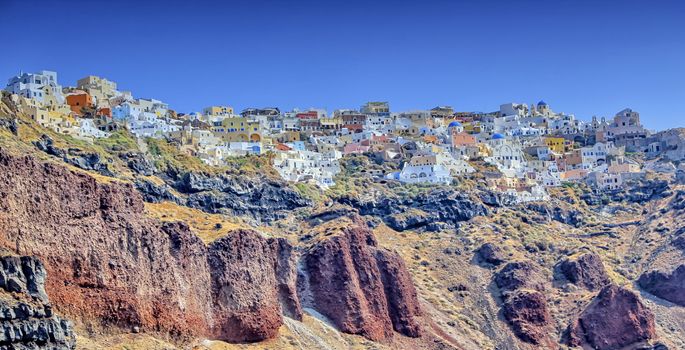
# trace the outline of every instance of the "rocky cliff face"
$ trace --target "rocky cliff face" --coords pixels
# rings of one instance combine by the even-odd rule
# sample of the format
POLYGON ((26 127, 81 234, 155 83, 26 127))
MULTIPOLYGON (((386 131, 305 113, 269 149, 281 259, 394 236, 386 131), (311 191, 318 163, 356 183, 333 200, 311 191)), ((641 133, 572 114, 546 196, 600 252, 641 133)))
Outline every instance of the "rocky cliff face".
POLYGON ((71 148, 67 150, 54 146, 52 139, 46 135, 42 135, 41 139, 34 142, 36 148, 48 154, 59 158, 66 163, 77 167, 84 170, 94 171, 106 176, 113 176, 113 173, 109 169, 108 164, 101 159, 100 154, 84 152, 76 148, 71 148))
POLYGON ((274 337, 283 322, 281 316, 273 251, 268 241, 255 231, 239 230, 210 244, 208 258, 211 274, 211 289, 215 307, 213 311, 215 326, 214 337, 235 342, 245 341, 252 342, 274 337))
POLYGON ((569 344, 573 346, 590 345, 593 349, 606 350, 621 349, 630 345, 638 345, 642 342, 656 338, 654 315, 644 305, 635 293, 627 289, 614 285, 604 287, 580 316, 570 327, 569 336, 569 344))
POLYGON ((602 204, 603 201, 609 200, 615 202, 620 202, 643 203, 654 200, 665 198, 670 195, 670 186, 667 181, 658 179, 637 179, 629 182, 626 188, 619 189, 611 192, 607 192, 601 195, 591 192, 584 193, 581 198, 587 205, 595 205, 602 204))
POLYGON ((144 216, 143 202, 130 185, 117 183, 103 184, 87 175, 71 171, 60 165, 39 162, 30 157, 13 157, 0 151, 0 168, 5 176, 0 181, 0 195, 4 200, 0 202, 0 245, 23 254, 35 255, 43 261, 50 276, 47 285, 52 301, 68 315, 89 324, 100 326, 139 327, 143 330, 164 332, 180 336, 205 334, 212 319, 210 291, 206 288, 210 282, 204 244, 190 232, 186 225, 164 226, 144 216))
POLYGON ((40 162, 29 156, 17 157, 0 150, 0 247, 16 252, 34 255, 43 261, 50 276, 45 288, 60 311, 92 329, 116 327, 126 330, 136 327, 144 332, 159 333, 179 340, 204 337, 234 342, 253 342, 274 337, 283 320, 283 315, 298 319, 302 317, 301 296, 297 294, 297 264, 301 258, 310 278, 309 303, 335 322, 343 331, 363 335, 373 339, 388 339, 394 331, 413 337, 422 335, 416 319, 420 315, 416 294, 410 276, 398 255, 377 247, 370 230, 359 228, 316 244, 303 258, 285 239, 267 239, 255 232, 247 230, 234 231, 207 246, 182 223, 161 223, 145 216, 142 198, 131 184, 115 181, 102 183, 89 176, 50 162, 40 162))
POLYGON ((422 333, 418 320, 421 313, 413 284, 401 258, 397 254, 379 248, 371 232, 358 220, 354 226, 347 228, 337 235, 327 238, 307 251, 303 258, 303 293, 311 296, 307 303, 328 318, 338 327, 345 332, 363 335, 373 340, 382 340, 392 337, 393 330, 411 337, 419 337, 422 333))
POLYGON ((310 205, 309 201, 281 182, 265 178, 250 178, 230 174, 210 175, 189 172, 168 180, 167 184, 159 185, 143 179, 138 179, 135 186, 141 193, 145 201, 149 202, 172 201, 182 205, 201 210, 210 213, 221 213, 252 218, 257 221, 268 222, 283 218, 292 210, 310 205), (176 191, 179 195, 173 194, 172 190, 176 191))
POLYGON ((44 284, 47 277, 44 267, 37 259, 27 256, 17 256, 5 255, 0 258, 0 319, 2 323, 0 331, 0 348, 22 350, 27 349, 75 349, 75 338, 71 323, 54 314, 52 307, 45 292, 44 284))
POLYGON ((414 197, 405 198, 382 196, 375 198, 362 199, 353 197, 344 197, 337 199, 340 203, 349 205, 359 210, 361 215, 372 215, 381 217, 387 225, 398 231, 402 231, 410 229, 425 228, 432 230, 446 226, 453 226, 462 221, 468 220, 476 216, 487 215, 489 211, 478 198, 474 198, 453 189, 436 189, 424 195, 418 195, 414 197))
POLYGON ((187 195, 185 205, 211 213, 222 212, 237 215, 253 217, 260 220, 270 221, 285 217, 290 210, 310 205, 311 203, 281 182, 264 178, 258 179, 226 174, 213 176, 195 173, 186 173, 173 184, 174 188, 187 195))

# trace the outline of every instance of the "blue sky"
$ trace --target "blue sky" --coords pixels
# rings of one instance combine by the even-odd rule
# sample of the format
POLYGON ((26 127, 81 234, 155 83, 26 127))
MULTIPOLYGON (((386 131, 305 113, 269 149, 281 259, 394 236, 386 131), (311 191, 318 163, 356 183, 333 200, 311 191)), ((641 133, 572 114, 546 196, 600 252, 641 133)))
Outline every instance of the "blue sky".
POLYGON ((646 126, 656 129, 685 125, 685 114, 681 105, 685 100, 685 1, 588 1, 295 1, 248 0, 244 1, 171 1, 0 0, 0 29, 4 37, 0 54, 0 79, 6 79, 20 71, 57 70, 62 85, 73 85, 78 78, 91 74, 109 78, 138 97, 155 97, 183 112, 196 111, 207 105, 232 105, 238 110, 247 107, 276 106, 286 110, 294 107, 357 108, 367 100, 388 100, 392 110, 423 109, 449 104, 461 111, 492 111, 505 102, 536 102, 543 98, 554 110, 572 113, 587 120, 594 114, 609 117, 626 106, 639 111, 646 126))

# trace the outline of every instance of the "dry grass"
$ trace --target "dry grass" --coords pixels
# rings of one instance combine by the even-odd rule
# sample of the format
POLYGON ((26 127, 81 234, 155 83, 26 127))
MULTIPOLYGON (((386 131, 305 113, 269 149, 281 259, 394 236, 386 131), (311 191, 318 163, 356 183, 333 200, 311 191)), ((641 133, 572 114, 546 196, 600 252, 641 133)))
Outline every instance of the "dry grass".
POLYGON ((221 214, 209 214, 199 210, 181 206, 172 202, 162 202, 160 203, 145 203, 146 211, 148 216, 156 218, 162 221, 169 222, 181 221, 186 223, 190 226, 191 230, 207 244, 226 235, 230 231, 234 229, 245 228, 249 227, 236 218, 229 217, 221 214))

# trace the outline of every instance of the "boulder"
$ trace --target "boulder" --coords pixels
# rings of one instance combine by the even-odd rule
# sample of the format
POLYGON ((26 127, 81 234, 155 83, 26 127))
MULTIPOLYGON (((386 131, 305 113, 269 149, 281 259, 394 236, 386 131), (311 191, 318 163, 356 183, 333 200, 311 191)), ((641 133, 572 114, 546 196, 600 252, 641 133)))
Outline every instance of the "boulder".
POLYGON ((545 279, 535 265, 529 261, 515 261, 507 264, 494 276, 495 283, 501 290, 503 301, 502 310, 505 318, 518 338, 525 342, 543 346, 552 344, 549 335, 552 330, 552 320, 548 308, 546 298, 543 293, 545 289, 545 279))
POLYGON ((532 344, 539 345, 551 343, 549 337, 552 320, 547 305, 546 297, 541 292, 528 290, 516 290, 506 297, 503 307, 503 314, 517 337, 524 341, 532 344))
POLYGON ((599 255, 595 253, 586 253, 574 258, 570 258, 566 259, 559 264, 559 270, 569 282, 592 291, 597 290, 610 283, 610 280, 606 272, 605 268, 599 255))
POLYGON ((476 254, 479 259, 484 262, 493 265, 497 266, 507 261, 508 259, 508 254, 501 248, 491 243, 485 243, 476 250, 476 254))
POLYGON ((637 294, 625 288, 613 284, 604 287, 582 313, 578 319, 570 326, 568 334, 568 343, 572 346, 582 346, 586 344, 594 349, 603 350, 615 350, 656 338, 655 322, 653 314, 640 300, 637 294))
POLYGON ((507 264, 495 275, 495 283, 501 290, 504 293, 513 291, 517 289, 530 289, 540 291, 546 290, 544 278, 535 265, 529 261, 515 261, 507 264))

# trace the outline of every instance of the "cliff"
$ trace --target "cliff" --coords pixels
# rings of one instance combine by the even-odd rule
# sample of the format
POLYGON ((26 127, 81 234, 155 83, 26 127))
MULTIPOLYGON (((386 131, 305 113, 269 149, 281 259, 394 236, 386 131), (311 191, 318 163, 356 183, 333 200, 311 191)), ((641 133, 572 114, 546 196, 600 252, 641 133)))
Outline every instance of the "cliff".
MULTIPOLYGON (((72 319, 94 330, 134 329, 180 340, 206 338, 237 342, 253 342, 275 337, 285 315, 297 319, 303 317, 296 286, 298 254, 286 240, 265 237, 252 230, 235 230, 206 246, 184 223, 163 223, 145 216, 142 198, 131 184, 115 180, 99 182, 89 175, 52 162, 41 162, 30 156, 14 156, 0 150, 0 199, 0 246, 17 253, 34 255, 43 262, 50 277, 45 287, 57 308, 72 319)), ((334 319, 345 320, 358 304, 372 305, 359 329, 344 327, 345 321, 338 323, 343 331, 362 334, 376 340, 390 337, 396 331, 415 337, 421 335, 414 319, 418 314, 418 303, 411 279, 398 256, 374 246, 371 231, 359 229, 360 236, 352 236, 342 244, 319 243, 304 258, 312 276, 326 268, 334 275, 355 274, 335 287, 351 282, 374 288, 363 293, 357 290, 349 294, 352 304, 339 310, 327 303, 340 291, 320 280, 311 281, 315 307, 334 319), (346 265, 327 266, 314 263, 317 249, 333 256, 347 256, 346 265), (365 258, 350 267, 352 254, 362 254, 365 258)))
POLYGON ((2 322, 0 330, 0 349, 14 349, 18 350, 39 349, 74 349, 76 344, 71 322, 56 315, 45 292, 46 271, 40 261, 32 257, 26 256, 2 255, 0 259, 0 318, 2 322))

